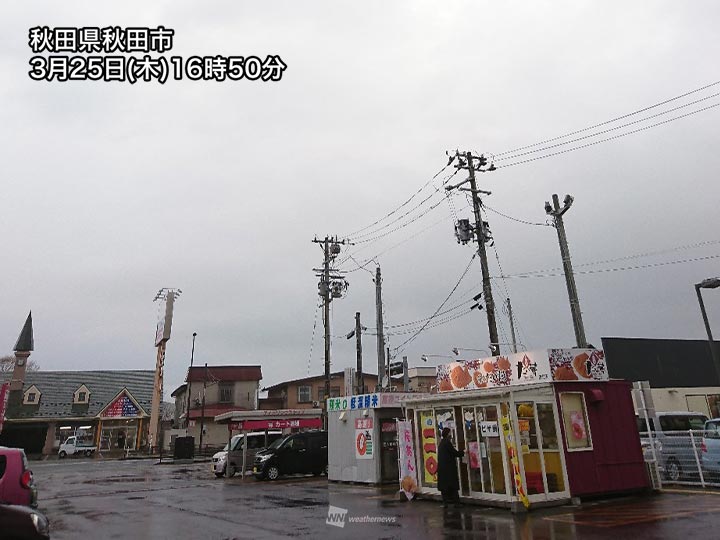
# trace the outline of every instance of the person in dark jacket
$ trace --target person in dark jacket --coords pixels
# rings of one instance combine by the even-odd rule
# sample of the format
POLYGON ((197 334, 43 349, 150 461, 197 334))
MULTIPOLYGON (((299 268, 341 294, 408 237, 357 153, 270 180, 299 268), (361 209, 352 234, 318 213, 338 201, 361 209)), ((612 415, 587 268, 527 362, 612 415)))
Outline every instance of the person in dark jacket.
POLYGON ((450 438, 451 431, 448 427, 442 429, 442 439, 438 448, 438 469, 437 467, 438 488, 442 494, 443 506, 447 507, 450 502, 459 504, 459 485, 457 463, 457 458, 464 457, 464 451, 459 451, 455 449, 450 438))

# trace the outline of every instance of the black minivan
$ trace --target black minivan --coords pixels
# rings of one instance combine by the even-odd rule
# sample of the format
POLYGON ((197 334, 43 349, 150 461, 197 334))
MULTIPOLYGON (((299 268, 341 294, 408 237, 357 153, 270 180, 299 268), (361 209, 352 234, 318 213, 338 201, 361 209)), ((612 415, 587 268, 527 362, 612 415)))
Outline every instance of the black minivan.
POLYGON ((300 473, 304 474, 311 473, 316 475, 327 474, 328 458, 328 436, 327 431, 308 431, 289 435, 284 438, 276 440, 266 449, 257 452, 255 459, 253 470, 256 479, 265 479, 276 480, 280 475, 300 473))

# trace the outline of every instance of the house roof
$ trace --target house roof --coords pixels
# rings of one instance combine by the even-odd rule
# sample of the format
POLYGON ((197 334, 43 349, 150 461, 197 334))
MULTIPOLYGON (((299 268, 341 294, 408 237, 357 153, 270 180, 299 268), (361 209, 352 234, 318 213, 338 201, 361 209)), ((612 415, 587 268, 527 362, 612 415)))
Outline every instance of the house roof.
POLYGON ((186 378, 186 382, 202 382, 206 380, 209 382, 225 382, 248 381, 260 381, 262 377, 261 365, 228 365, 226 366, 207 366, 207 374, 205 366, 190 367, 186 378))
MULTIPOLYGON (((80 417, 94 417, 99 413, 124 389, 128 391, 146 414, 150 413, 154 380, 154 370, 99 370, 95 371, 35 371, 26 373, 24 388, 35 385, 41 393, 40 404, 28 405, 8 404, 6 419, 46 419, 80 417), (83 384, 88 388, 90 395, 89 404, 73 405, 73 394, 83 384)), ((0 382, 9 381, 13 373, 0 373, 0 382)))
MULTIPOLYGON (((322 374, 282 382, 266 387, 261 390, 265 391, 276 390, 288 385, 308 382, 308 383, 320 380, 324 380, 325 376, 326 375, 322 374)), ((344 378, 344 371, 337 371, 330 373, 331 379, 344 378)), ((368 373, 364 372, 363 375, 367 377, 372 377, 377 378, 377 374, 368 373)))

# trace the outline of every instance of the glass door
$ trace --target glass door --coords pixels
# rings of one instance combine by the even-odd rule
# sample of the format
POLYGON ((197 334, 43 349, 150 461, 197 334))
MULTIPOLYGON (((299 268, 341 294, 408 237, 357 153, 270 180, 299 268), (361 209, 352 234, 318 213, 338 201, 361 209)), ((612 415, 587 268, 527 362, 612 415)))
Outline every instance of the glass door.
POLYGON ((546 494, 544 475, 544 466, 540 439, 536 420, 537 416, 534 402, 528 401, 526 402, 517 402, 516 407, 519 436, 519 444, 518 453, 521 457, 524 468, 527 496, 546 494))
POLYGON ((496 404, 491 405, 463 408, 463 413, 468 471, 467 475, 471 491, 475 494, 506 494, 506 462, 498 418, 498 409, 496 404))

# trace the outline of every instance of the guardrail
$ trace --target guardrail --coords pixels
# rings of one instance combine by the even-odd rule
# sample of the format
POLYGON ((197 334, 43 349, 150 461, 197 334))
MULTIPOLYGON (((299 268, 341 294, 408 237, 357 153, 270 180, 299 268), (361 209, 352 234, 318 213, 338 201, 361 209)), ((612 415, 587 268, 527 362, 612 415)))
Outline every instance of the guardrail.
POLYGON ((641 441, 643 448, 643 454, 652 474, 652 468, 657 467, 660 482, 664 484, 670 484, 720 487, 720 438, 717 433, 704 432, 703 430, 689 430, 687 431, 671 431, 640 433, 641 441))

